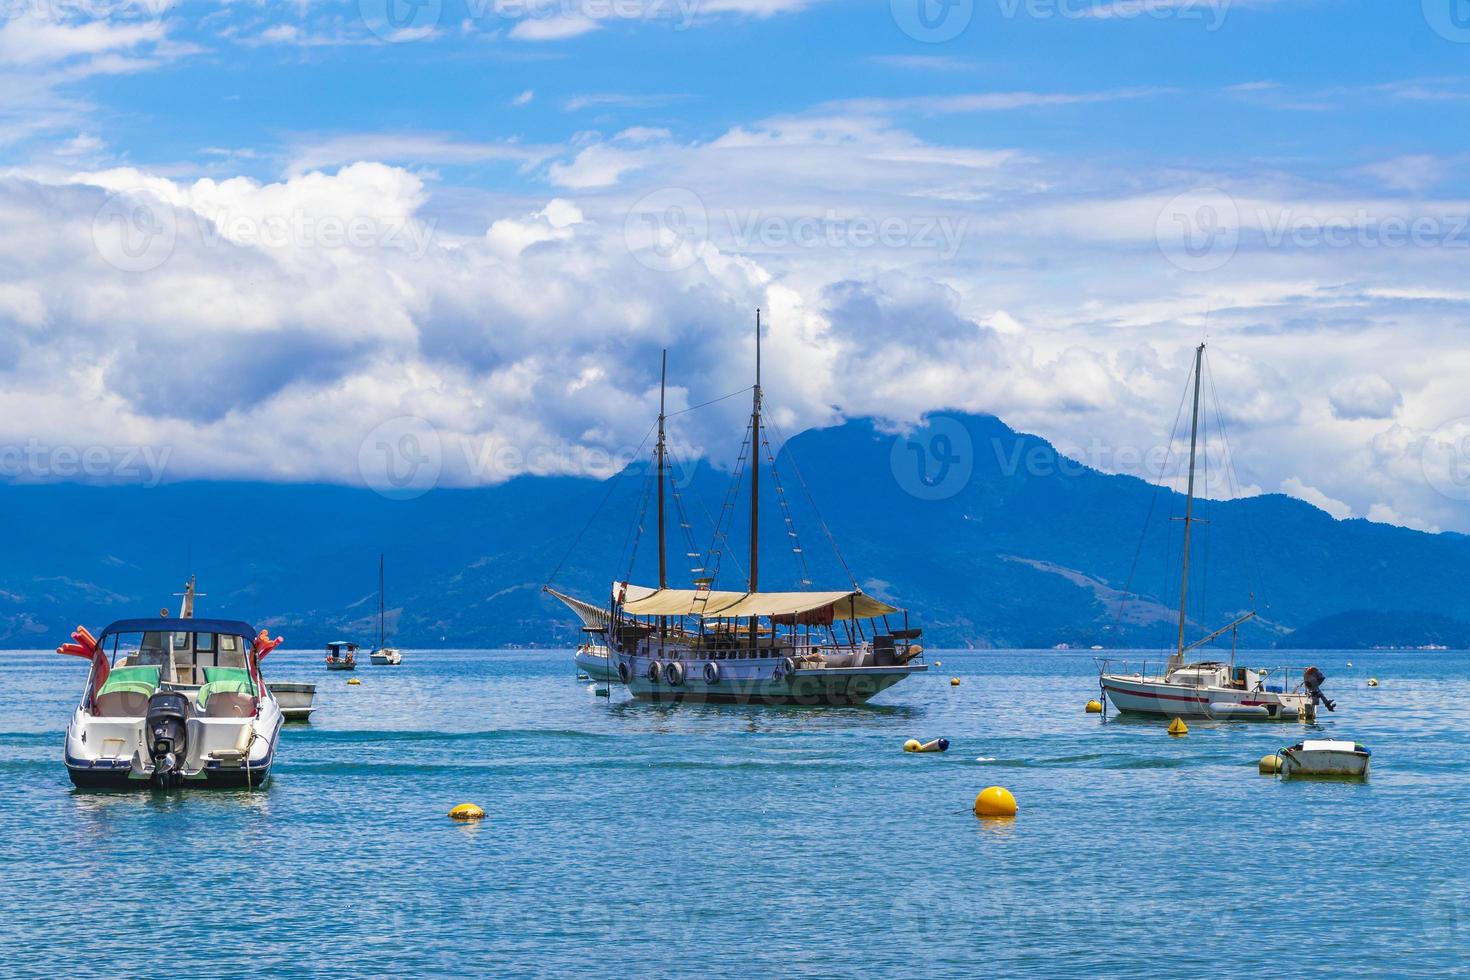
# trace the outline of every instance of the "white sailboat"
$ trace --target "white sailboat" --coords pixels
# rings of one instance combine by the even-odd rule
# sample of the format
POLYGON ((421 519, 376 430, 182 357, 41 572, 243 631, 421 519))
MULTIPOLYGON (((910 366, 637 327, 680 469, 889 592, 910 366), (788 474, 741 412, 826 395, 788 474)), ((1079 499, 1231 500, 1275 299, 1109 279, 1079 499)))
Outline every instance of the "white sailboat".
POLYGON ((402 663, 402 657, 400 651, 386 645, 385 624, 385 595, 384 556, 380 553, 380 561, 379 578, 380 634, 378 646, 370 652, 370 662, 375 665, 398 665, 402 663))
POLYGON ((1105 698, 1119 711, 1154 715, 1294 721, 1314 721, 1318 700, 1333 707, 1319 692, 1323 676, 1315 667, 1302 669, 1301 680, 1293 684, 1291 677, 1300 668, 1255 669, 1235 666, 1235 639, 1240 626, 1257 616, 1254 608, 1225 626, 1193 642, 1187 639, 1190 547, 1192 528, 1200 520, 1194 516, 1196 461, 1199 434, 1201 381, 1205 344, 1198 345, 1193 368, 1193 408, 1186 504, 1183 526, 1182 566, 1176 649, 1171 652, 1161 672, 1150 673, 1146 665, 1137 671, 1109 659, 1099 659, 1099 684, 1105 698), (1185 662, 1188 655, 1228 633, 1232 636, 1231 659, 1185 662))
MULTIPOLYGON (((648 700, 784 704, 857 704, 914 674, 925 672, 918 629, 909 627, 904 612, 853 587, 839 590, 763 592, 760 588, 760 453, 762 446, 762 389, 760 381, 760 318, 757 310, 756 371, 749 436, 751 474, 749 567, 743 591, 714 591, 712 578, 696 579, 695 589, 670 588, 667 574, 665 516, 667 449, 662 389, 656 454, 658 499, 658 580, 656 588, 615 581, 606 611, 588 625, 609 651, 611 668, 636 698, 648 700)), ((552 592, 588 622, 584 602, 552 592)))

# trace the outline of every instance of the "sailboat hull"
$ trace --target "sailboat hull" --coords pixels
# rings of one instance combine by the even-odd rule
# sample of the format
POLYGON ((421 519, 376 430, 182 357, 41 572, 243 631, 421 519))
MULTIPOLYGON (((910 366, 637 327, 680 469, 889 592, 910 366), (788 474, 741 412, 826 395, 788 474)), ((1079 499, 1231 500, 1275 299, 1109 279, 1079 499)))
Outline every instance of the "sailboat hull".
POLYGON ((1173 683, 1160 678, 1103 674, 1101 678, 1102 690, 1117 711, 1160 716, 1295 722, 1315 719, 1315 708, 1309 695, 1291 692, 1251 691, 1215 686, 1197 686, 1173 683))

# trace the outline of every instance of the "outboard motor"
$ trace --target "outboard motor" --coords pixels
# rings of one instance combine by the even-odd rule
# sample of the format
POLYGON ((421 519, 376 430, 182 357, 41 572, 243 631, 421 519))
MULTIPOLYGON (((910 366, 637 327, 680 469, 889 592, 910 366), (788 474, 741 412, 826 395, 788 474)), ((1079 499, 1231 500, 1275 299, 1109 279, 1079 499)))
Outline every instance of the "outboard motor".
POLYGON ((154 767, 153 778, 154 784, 163 787, 177 787, 183 781, 183 768, 187 752, 187 720, 191 706, 186 696, 176 691, 160 691, 151 695, 145 719, 146 745, 154 767))
POLYGON ((1310 666, 1304 671, 1303 680, 1305 686, 1312 699, 1313 704, 1324 704, 1329 711, 1335 711, 1335 702, 1329 700, 1321 690, 1321 686, 1325 681, 1325 675, 1317 666, 1310 666))

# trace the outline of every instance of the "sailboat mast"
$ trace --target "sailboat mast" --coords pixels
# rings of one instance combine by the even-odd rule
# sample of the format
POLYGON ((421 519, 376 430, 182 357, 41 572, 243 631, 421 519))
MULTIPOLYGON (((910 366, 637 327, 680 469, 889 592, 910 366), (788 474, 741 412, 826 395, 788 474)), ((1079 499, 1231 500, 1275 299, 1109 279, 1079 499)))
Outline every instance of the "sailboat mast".
POLYGON ((1182 552, 1182 564, 1177 653, 1172 659, 1182 663, 1186 644, 1185 635, 1187 615, 1187 597, 1189 581, 1189 566, 1193 507, 1195 492, 1196 459, 1199 421, 1202 359, 1205 346, 1202 342, 1197 348, 1194 375, 1193 408, 1186 506, 1182 552))
POLYGON ((665 501, 666 444, 665 439, 665 402, 667 351, 665 349, 662 355, 660 389, 660 409, 658 419, 657 465, 657 501, 658 589, 667 589, 665 501))
POLYGON ((385 597, 384 554, 380 552, 379 587, 380 623, 380 637, 379 648, 381 649, 385 644, 385 597))
POLYGON ((751 427, 751 500, 748 592, 755 593, 758 589, 759 507, 760 480, 761 412, 761 328, 760 309, 756 310, 756 378, 754 388, 751 427))

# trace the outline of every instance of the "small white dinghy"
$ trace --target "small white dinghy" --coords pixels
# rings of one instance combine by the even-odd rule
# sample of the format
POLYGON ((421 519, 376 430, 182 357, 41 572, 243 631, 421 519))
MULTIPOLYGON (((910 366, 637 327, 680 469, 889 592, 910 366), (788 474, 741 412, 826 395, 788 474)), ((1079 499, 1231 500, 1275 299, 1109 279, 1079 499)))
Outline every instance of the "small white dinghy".
POLYGON ((307 721, 313 708, 315 684, 307 682, 270 682, 267 687, 276 700, 283 718, 287 721, 307 721))
POLYGON ((1368 775, 1371 752, 1361 744, 1340 740, 1306 740, 1293 746, 1281 750, 1282 774, 1288 776, 1326 778, 1361 779, 1368 775))

